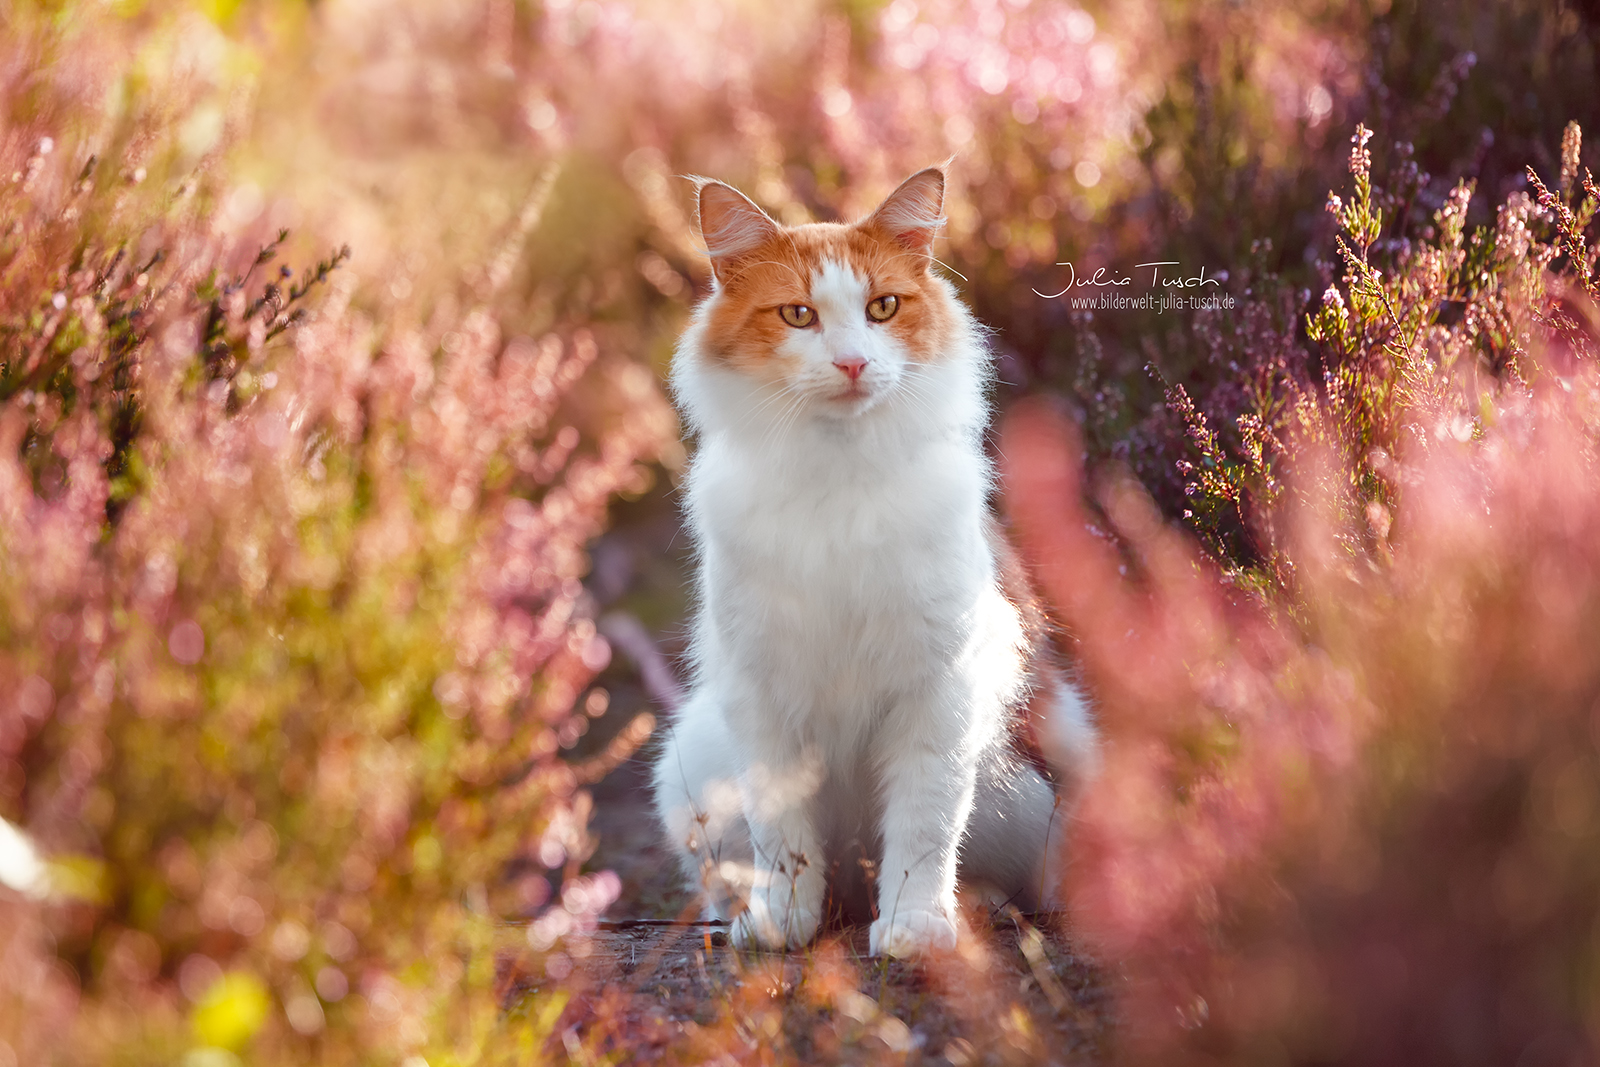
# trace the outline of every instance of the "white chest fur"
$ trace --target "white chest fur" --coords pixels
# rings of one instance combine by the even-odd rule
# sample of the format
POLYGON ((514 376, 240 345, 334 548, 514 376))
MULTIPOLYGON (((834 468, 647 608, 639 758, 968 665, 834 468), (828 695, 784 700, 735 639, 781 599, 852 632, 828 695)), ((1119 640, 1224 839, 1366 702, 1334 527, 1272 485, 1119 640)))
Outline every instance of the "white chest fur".
MULTIPOLYGON (((694 662, 699 680, 739 692, 727 715, 739 721, 754 713, 777 720, 736 724, 736 730, 780 729, 838 751, 861 743, 887 708, 948 681, 952 673, 981 655, 997 668, 995 649, 1011 651, 1010 674, 1020 673, 1018 620, 996 589, 995 564, 983 530, 990 471, 977 439, 979 381, 969 367, 914 368, 900 394, 865 414, 844 419, 806 418, 784 428, 730 426, 705 432, 685 491, 690 522, 700 553, 700 613, 695 632, 694 662)), ((996 697, 1015 690, 1019 678, 988 678, 996 697)))

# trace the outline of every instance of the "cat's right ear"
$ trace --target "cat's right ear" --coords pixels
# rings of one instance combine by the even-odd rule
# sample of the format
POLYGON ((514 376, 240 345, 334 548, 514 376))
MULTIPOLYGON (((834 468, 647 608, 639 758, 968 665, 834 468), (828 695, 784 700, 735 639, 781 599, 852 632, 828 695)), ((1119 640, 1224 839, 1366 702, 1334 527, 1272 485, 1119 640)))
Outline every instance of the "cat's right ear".
POLYGON ((703 180, 698 187, 699 225, 717 282, 724 285, 733 262, 777 235, 778 225, 749 199, 728 185, 714 180, 703 180))

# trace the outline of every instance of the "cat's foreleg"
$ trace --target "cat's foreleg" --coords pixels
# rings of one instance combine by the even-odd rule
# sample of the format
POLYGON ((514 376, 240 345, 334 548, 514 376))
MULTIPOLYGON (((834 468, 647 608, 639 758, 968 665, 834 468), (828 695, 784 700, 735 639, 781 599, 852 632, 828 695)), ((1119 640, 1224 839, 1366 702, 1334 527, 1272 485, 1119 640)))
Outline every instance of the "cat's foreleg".
POLYGON ((754 856, 752 883, 744 911, 734 918, 732 936, 738 942, 774 950, 802 946, 814 936, 821 919, 826 887, 824 858, 812 811, 823 776, 821 761, 812 754, 778 756, 772 760, 753 763, 742 776, 745 810, 754 856))
POLYGON ((870 950, 873 955, 908 956, 931 949, 953 949, 957 938, 956 895, 958 848, 972 809, 976 777, 976 762, 964 756, 963 738, 940 720, 954 716, 929 715, 887 745, 880 760, 883 807, 883 859, 878 871, 878 915, 870 930, 870 950))

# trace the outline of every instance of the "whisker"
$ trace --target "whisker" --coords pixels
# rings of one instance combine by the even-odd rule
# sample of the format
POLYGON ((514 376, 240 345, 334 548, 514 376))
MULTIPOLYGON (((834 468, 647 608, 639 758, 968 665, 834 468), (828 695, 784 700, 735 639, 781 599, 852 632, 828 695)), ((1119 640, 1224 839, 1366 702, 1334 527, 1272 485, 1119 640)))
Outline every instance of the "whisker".
POLYGON ((891 262, 900 258, 917 258, 926 260, 938 265, 958 277, 964 282, 970 281, 966 276, 957 271, 947 263, 928 253, 918 253, 907 250, 898 252, 889 257, 887 261, 891 262))
POLYGON ((794 402, 782 413, 767 440, 776 440, 778 436, 786 434, 798 420, 804 408, 806 395, 796 390, 794 402))
POLYGON ((780 436, 791 425, 806 399, 805 394, 786 383, 782 389, 771 397, 768 404, 762 404, 762 411, 773 401, 784 400, 789 401, 770 422, 756 445, 757 450, 764 450, 780 436))
POLYGON ((774 391, 769 392, 763 400, 754 407, 746 411, 738 427, 740 430, 744 429, 746 424, 764 412, 773 405, 787 398, 793 390, 789 385, 785 384, 774 391))

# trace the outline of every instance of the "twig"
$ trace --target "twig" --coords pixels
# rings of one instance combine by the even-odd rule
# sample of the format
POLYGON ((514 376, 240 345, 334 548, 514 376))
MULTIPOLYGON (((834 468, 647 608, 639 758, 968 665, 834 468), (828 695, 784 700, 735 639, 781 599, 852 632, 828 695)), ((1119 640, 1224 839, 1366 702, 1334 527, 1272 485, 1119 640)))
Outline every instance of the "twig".
POLYGON ((621 650, 635 664, 647 692, 654 703, 666 713, 675 712, 684 701, 684 691, 674 672, 648 632, 635 616, 618 611, 609 613, 598 621, 598 628, 613 646, 621 650))

